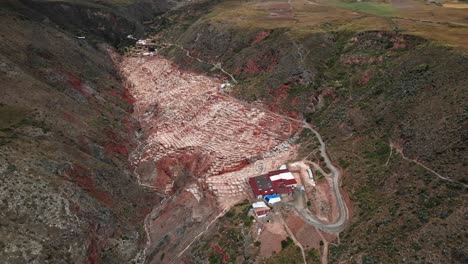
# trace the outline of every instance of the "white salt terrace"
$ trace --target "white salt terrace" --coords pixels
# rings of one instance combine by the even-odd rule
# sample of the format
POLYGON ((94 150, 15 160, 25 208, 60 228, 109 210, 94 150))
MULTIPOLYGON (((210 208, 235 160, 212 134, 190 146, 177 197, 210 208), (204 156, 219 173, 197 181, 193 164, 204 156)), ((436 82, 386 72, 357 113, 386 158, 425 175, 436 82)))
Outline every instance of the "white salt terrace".
POLYGON ((136 165, 145 160, 159 161, 163 157, 185 152, 196 151, 210 157, 211 162, 208 172, 204 176, 210 189, 219 196, 234 195, 248 192, 247 178, 276 168, 291 157, 291 137, 299 125, 294 122, 254 107, 247 106, 230 97, 222 94, 219 90, 219 83, 210 78, 182 71, 165 59, 157 57, 127 57, 123 71, 130 83, 130 91, 135 98, 135 115, 140 120, 146 139, 134 161, 136 165), (222 171, 237 167, 241 162, 254 157, 264 158, 238 171, 225 173, 222 171))

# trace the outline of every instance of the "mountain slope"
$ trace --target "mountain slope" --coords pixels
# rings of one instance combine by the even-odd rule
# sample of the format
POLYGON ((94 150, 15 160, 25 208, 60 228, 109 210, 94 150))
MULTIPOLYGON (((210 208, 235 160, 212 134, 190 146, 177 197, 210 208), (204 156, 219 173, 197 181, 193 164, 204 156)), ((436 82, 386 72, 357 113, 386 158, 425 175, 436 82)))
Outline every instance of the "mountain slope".
MULTIPOLYGON (((312 122, 324 136, 333 159, 344 169, 343 188, 348 191, 355 206, 355 213, 349 228, 342 233, 339 246, 332 246, 330 260, 338 262, 353 259, 367 263, 381 262, 390 263, 405 261, 442 262, 446 260, 463 263, 466 258, 465 239, 459 232, 459 225, 465 221, 464 204, 468 169, 466 161, 467 99, 465 73, 468 69, 468 59, 460 50, 448 48, 416 36, 389 31, 331 31, 298 36, 294 25, 265 28, 261 25, 246 28, 235 23, 249 23, 242 20, 228 21, 233 17, 223 16, 223 12, 234 12, 214 7, 200 9, 194 8, 190 14, 178 11, 168 13, 153 27, 156 34, 155 42, 165 56, 171 58, 184 68, 218 76, 236 86, 227 92, 246 101, 261 103, 269 109, 294 117, 303 117, 312 122)), ((309 155, 315 149, 306 147, 301 150, 303 157, 309 155)))
POLYGON ((140 186, 134 177, 128 163, 128 156, 134 145, 138 123, 131 118, 132 101, 109 54, 114 49, 103 42, 117 43, 128 34, 135 34, 136 22, 110 15, 103 15, 104 9, 76 6, 71 3, 28 1, 10 1, 1 10, 0 78, 2 83, 0 99, 0 190, 1 223, 0 240, 1 260, 6 263, 56 263, 61 262, 88 263, 125 263, 137 258, 146 240, 143 228, 143 221, 153 204, 161 200, 160 195, 140 186), (104 26, 105 35, 95 31, 88 32, 89 26, 104 26), (81 29, 85 32, 86 39, 77 39, 75 29, 81 29), (108 20, 117 18, 117 24, 108 20), (120 31, 109 26, 118 26, 120 31))

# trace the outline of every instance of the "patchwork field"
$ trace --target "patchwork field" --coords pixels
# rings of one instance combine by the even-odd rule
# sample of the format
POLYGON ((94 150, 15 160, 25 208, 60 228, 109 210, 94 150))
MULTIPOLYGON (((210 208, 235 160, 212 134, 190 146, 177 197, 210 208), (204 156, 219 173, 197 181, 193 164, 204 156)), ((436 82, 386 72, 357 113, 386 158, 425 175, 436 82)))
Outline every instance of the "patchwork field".
POLYGON ((468 50, 468 25, 464 4, 446 4, 442 6, 415 1, 392 1, 392 3, 360 2, 351 2, 299 0, 293 1, 284 0, 270 1, 250 0, 241 2, 237 1, 226 1, 214 7, 206 18, 217 22, 230 24, 244 29, 259 28, 265 29, 284 28, 289 28, 291 37, 300 38, 308 34, 325 31, 342 30, 362 31, 369 30, 393 30, 421 36, 438 42, 464 50, 468 50))

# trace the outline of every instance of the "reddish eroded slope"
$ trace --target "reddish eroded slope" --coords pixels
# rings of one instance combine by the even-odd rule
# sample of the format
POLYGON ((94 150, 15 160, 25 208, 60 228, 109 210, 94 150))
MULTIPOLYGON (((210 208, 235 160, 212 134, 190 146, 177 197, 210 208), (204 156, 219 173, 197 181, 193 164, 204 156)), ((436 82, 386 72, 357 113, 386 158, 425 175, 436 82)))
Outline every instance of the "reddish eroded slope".
MULTIPOLYGON (((256 160, 265 158, 262 155, 269 151, 285 144, 298 129, 298 123, 255 107, 250 106, 223 94, 219 90, 220 82, 204 76, 182 71, 169 61, 160 57, 146 58, 127 57, 123 63, 123 72, 130 84, 130 91, 135 99, 135 117, 140 120, 144 138, 139 149, 133 154, 133 160, 143 184, 169 192, 178 174, 168 163, 181 166, 189 170, 197 178, 203 178, 236 172, 247 167, 256 160), (191 159, 198 164, 191 164, 191 159)), ((282 151, 289 149, 288 145, 278 149, 282 151)), ((242 177, 253 176, 247 174, 242 177)))

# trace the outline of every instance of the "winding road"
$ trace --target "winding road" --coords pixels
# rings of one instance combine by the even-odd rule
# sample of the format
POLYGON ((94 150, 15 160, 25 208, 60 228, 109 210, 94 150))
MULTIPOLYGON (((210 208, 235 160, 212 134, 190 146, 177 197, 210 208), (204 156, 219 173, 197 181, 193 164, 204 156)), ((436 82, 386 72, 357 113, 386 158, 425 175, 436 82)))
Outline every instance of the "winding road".
POLYGON ((300 209, 296 207, 292 206, 293 209, 308 223, 327 233, 337 233, 342 231, 345 227, 347 222, 348 216, 348 209, 339 188, 339 184, 340 170, 334 166, 329 157, 326 150, 326 146, 320 134, 315 130, 307 123, 303 121, 303 127, 312 131, 320 142, 320 148, 321 156, 323 157, 327 167, 328 167, 332 173, 324 174, 327 178, 331 179, 331 188, 336 198, 339 213, 338 217, 336 221, 332 223, 326 223, 320 220, 316 217, 306 208, 300 209))

